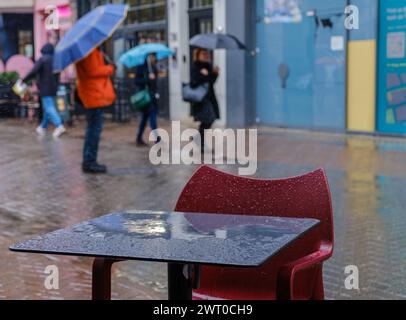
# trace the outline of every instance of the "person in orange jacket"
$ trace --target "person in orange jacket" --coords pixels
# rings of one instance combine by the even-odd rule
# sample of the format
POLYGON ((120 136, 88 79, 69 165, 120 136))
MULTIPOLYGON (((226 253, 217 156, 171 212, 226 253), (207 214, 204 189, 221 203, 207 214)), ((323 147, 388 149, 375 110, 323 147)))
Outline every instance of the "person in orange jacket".
POLYGON ((97 158, 100 139, 103 127, 103 109, 112 105, 116 98, 115 92, 111 78, 115 71, 115 65, 110 65, 105 63, 104 57, 99 48, 95 48, 88 56, 76 63, 77 79, 77 93, 86 111, 87 126, 84 145, 82 170, 86 173, 107 173, 107 167, 98 163, 97 158))

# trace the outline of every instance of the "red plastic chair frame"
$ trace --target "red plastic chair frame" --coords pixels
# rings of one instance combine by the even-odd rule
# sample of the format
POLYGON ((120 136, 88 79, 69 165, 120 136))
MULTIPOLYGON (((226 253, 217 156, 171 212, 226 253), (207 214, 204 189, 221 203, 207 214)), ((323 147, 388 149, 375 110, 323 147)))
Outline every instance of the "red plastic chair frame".
POLYGON ((283 250, 263 266, 255 269, 224 268, 212 266, 201 266, 201 287, 193 292, 194 299, 236 299, 247 300, 256 299, 301 300, 308 299, 319 300, 324 299, 323 276, 322 270, 323 262, 332 257, 334 240, 333 229, 333 212, 329 187, 325 172, 321 169, 301 176, 284 179, 270 180, 260 180, 236 176, 222 172, 207 166, 201 166, 186 185, 178 200, 175 211, 184 212, 196 212, 231 214, 275 216, 319 219, 321 223, 315 228, 283 250))

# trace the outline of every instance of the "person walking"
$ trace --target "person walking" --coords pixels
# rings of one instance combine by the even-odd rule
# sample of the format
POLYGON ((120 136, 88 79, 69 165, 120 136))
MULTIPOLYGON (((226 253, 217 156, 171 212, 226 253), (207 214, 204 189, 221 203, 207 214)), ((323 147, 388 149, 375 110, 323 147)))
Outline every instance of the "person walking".
POLYGON ((107 166, 97 163, 99 145, 103 127, 103 109, 112 105, 116 98, 113 84, 110 77, 115 73, 115 66, 110 64, 105 63, 104 57, 99 48, 95 48, 88 56, 76 63, 77 79, 77 93, 85 109, 87 124, 83 152, 83 158, 82 169, 84 173, 103 174, 107 172, 107 166))
POLYGON ((42 56, 35 64, 32 70, 27 74, 23 80, 24 83, 36 77, 43 113, 41 124, 36 128, 37 135, 44 136, 48 127, 49 121, 51 121, 55 127, 53 134, 53 138, 57 138, 66 132, 66 130, 62 123, 61 118, 56 109, 56 97, 59 80, 59 75, 53 73, 53 63, 54 47, 51 43, 46 43, 41 50, 42 56))
POLYGON ((193 51, 193 64, 191 68, 191 87, 194 88, 206 83, 209 83, 209 88, 208 93, 204 100, 200 103, 192 104, 191 111, 191 115, 193 116, 194 120, 200 122, 199 131, 201 138, 201 150, 204 154, 205 146, 205 130, 210 129, 215 121, 220 118, 218 102, 215 94, 214 85, 219 75, 219 68, 212 66, 210 54, 207 50, 198 48, 193 51))
MULTIPOLYGON (((158 102, 159 98, 158 87, 157 80, 158 82, 158 76, 157 59, 155 54, 150 54, 146 59, 144 65, 138 66, 136 69, 136 76, 134 81, 138 91, 142 91, 148 88, 151 97, 151 101, 150 105, 145 108, 142 112, 141 122, 140 122, 136 139, 136 143, 138 147, 145 147, 149 145, 143 141, 143 137, 144 133, 148 120, 152 131, 158 128, 157 120, 158 112, 158 102)), ((159 142, 159 137, 157 137, 157 142, 159 142)))

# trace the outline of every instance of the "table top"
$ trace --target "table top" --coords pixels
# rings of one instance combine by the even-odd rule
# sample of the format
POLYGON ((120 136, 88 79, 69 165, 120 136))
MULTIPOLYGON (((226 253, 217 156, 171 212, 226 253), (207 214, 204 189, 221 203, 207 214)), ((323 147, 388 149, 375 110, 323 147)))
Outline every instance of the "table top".
POLYGON ((232 215, 194 213, 135 211, 128 211, 104 216, 63 229, 46 234, 10 247, 11 251, 77 256, 100 257, 122 260, 137 260, 194 264, 203 264, 240 267, 258 267, 264 263, 282 249, 320 223, 318 220, 259 216, 232 215))

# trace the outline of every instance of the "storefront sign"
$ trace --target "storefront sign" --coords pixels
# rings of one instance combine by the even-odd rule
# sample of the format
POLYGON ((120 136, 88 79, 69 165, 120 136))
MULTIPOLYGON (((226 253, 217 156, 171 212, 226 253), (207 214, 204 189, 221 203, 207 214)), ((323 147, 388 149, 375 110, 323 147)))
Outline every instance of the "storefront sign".
POLYGON ((379 85, 378 128, 380 132, 399 133, 406 133, 406 8, 404 0, 388 0, 381 1, 380 16, 379 67, 379 85))

